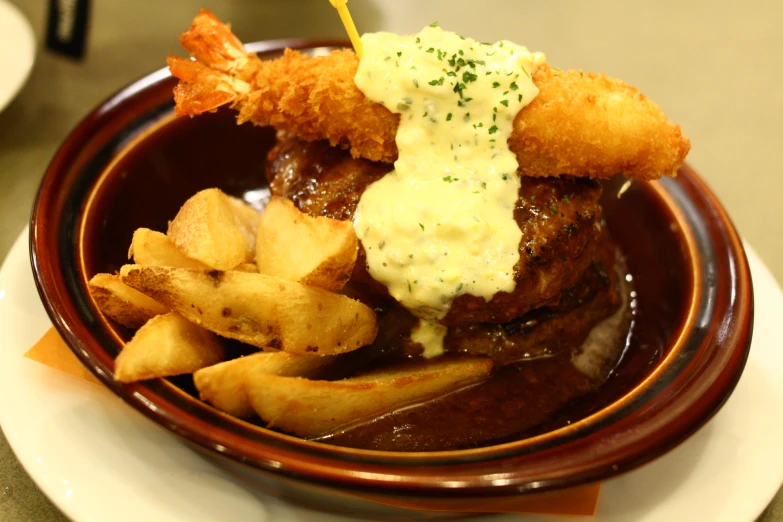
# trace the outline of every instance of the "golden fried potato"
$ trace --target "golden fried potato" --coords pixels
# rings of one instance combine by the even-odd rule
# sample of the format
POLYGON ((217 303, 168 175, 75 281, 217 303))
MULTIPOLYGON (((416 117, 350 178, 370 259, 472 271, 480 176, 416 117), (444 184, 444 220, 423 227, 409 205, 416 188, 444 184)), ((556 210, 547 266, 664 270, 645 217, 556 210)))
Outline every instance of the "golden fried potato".
POLYGON ((253 262, 255 255, 255 238, 260 218, 260 213, 240 200, 227 195, 215 188, 199 192, 186 201, 174 219, 169 224, 167 235, 181 252, 187 256, 202 262, 212 268, 220 270, 229 270, 242 263, 253 262))
POLYGON ((232 271, 204 271, 163 267, 142 267, 138 265, 126 265, 120 270, 123 282, 152 297, 196 323, 214 332, 258 347, 278 349, 293 353, 331 355, 351 351, 373 342, 377 331, 376 317, 374 311, 362 303, 338 294, 265 275, 232 271))
POLYGON ((217 364, 225 358, 225 349, 219 337, 193 323, 175 312, 154 317, 138 330, 132 339, 124 347, 115 362, 115 378, 121 382, 132 382, 149 379, 191 373, 201 368, 217 364))
POLYGON ((484 381, 490 374, 493 364, 489 358, 442 357, 429 361, 381 369, 361 376, 337 381, 315 381, 302 378, 267 375, 246 378, 245 387, 252 409, 270 425, 303 437, 315 437, 328 434, 351 425, 367 421, 405 406, 426 401, 470 385, 484 381))
POLYGON ((88 283, 89 291, 101 312, 123 326, 136 329, 142 326, 150 319, 160 314, 166 314, 171 310, 135 289, 124 284, 118 276, 103 273, 95 275, 88 283))
POLYGON ((145 266, 168 266, 182 268, 206 269, 210 267, 199 261, 185 256, 176 246, 172 240, 163 233, 144 228, 139 228, 134 233, 129 252, 129 258, 133 258, 134 263, 145 266))
POLYGON ((256 261, 259 272, 292 281, 297 281, 308 286, 314 286, 335 291, 341 289, 349 278, 357 257, 358 241, 352 222, 332 219, 325 217, 313 217, 298 210, 289 199, 281 197, 272 197, 262 215, 256 241, 256 261))
POLYGON ((258 269, 256 265, 252 263, 243 263, 232 269, 235 271, 250 273, 258 273, 258 269))
POLYGON ((333 362, 336 356, 301 355, 282 352, 261 352, 211 366, 196 371, 193 376, 195 385, 199 392, 201 399, 210 403, 218 409, 238 418, 248 418, 253 416, 254 412, 248 400, 244 385, 246 378, 256 379, 268 374, 274 375, 316 378, 324 368, 333 362))

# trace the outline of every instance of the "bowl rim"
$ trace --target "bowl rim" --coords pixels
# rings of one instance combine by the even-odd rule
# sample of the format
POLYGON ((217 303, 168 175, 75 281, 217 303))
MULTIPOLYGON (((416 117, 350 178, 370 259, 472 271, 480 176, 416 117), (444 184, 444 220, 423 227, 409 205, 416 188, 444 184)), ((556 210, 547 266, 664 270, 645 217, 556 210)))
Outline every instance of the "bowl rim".
MULTIPOLYGON (((739 378, 749 350, 752 328, 753 304, 751 278, 742 244, 727 214, 709 188, 687 164, 680 169, 679 178, 655 184, 654 189, 683 230, 691 262, 693 289, 689 311, 672 350, 656 369, 618 401, 569 426, 528 439, 471 450, 402 453, 346 448, 317 443, 270 431, 233 418, 204 405, 199 416, 178 406, 159 393, 166 385, 192 401, 196 400, 166 381, 155 386, 149 382, 122 385, 115 380, 95 334, 95 324, 87 324, 71 304, 74 281, 62 272, 59 211, 64 206, 64 190, 79 177, 75 166, 94 150, 84 146, 99 129, 109 127, 113 133, 121 130, 112 119, 117 111, 140 104, 142 113, 154 108, 142 95, 173 80, 165 67, 137 80, 102 102, 73 129, 55 154, 41 182, 31 216, 30 253, 36 285, 50 319, 67 344, 100 381, 136 409, 178 435, 212 451, 255 468, 315 482, 361 491, 406 490, 429 496, 450 496, 466 494, 501 495, 548 491, 593 482, 632 469, 672 449, 709 420, 729 396, 739 378), (696 326, 696 307, 705 302, 734 309, 734 327, 711 338, 713 352, 722 342, 734 348, 718 357, 714 352, 708 361, 690 361, 679 369, 679 395, 665 404, 678 415, 660 410, 648 422, 658 436, 641 439, 619 420, 618 424, 627 440, 610 447, 601 440, 601 419, 654 389, 657 377, 670 369, 688 330, 696 326), (696 232, 685 214, 686 209, 710 225, 710 239, 725 246, 725 259, 713 256, 732 283, 730 289, 720 289, 720 296, 702 293, 702 265, 704 260, 698 251, 696 232), (563 434, 566 442, 534 451, 536 446, 563 434), (249 429, 263 431, 263 437, 246 439, 241 434, 249 429), (708 371, 712 372, 710 383, 696 381, 708 371), (593 462, 584 463, 584 452, 592 452, 593 462), (684 393, 695 389, 702 393, 692 396, 684 393), (672 190, 678 187, 683 191, 678 197, 672 190), (685 422, 674 422, 690 412, 685 422)), ((249 52, 276 53, 286 47, 308 50, 346 46, 345 41, 269 40, 246 45, 249 52)), ((78 220, 81 225, 85 215, 82 207, 78 220)), ((99 184, 93 179, 91 193, 99 184)), ((76 282, 85 291, 84 281, 76 282)))

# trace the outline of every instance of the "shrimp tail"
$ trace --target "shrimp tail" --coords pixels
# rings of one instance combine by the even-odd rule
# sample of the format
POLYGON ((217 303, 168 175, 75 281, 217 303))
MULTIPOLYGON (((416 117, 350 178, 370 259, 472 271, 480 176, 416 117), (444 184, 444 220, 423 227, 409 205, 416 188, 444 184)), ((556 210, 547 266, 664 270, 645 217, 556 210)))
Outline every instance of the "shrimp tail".
POLYGON ((201 9, 188 30, 181 34, 179 41, 183 48, 187 51, 199 62, 211 68, 230 74, 234 74, 245 66, 251 59, 240 40, 233 34, 228 24, 224 24, 217 19, 214 14, 205 9, 201 9))
POLYGON ((174 90, 177 115, 195 115, 214 110, 226 104, 236 105, 251 89, 249 82, 261 61, 253 54, 248 54, 240 40, 232 33, 229 25, 221 23, 209 10, 202 9, 194 19, 190 28, 180 36, 180 43, 191 55, 195 60, 169 56, 167 62, 172 75, 181 80, 174 90))
POLYGON ((191 116, 214 110, 221 106, 236 102, 243 96, 250 92, 250 85, 246 82, 210 68, 197 61, 169 55, 167 62, 172 75, 181 80, 174 90, 175 110, 178 116, 186 115, 191 116))

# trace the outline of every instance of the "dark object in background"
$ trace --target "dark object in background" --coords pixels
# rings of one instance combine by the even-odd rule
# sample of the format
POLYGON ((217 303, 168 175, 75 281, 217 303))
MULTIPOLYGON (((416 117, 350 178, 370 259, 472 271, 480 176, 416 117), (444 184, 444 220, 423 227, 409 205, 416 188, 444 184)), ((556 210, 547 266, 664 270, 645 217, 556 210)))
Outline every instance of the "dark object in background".
POLYGON ((83 59, 86 44, 90 0, 49 0, 49 9, 46 36, 46 48, 74 59, 83 59))

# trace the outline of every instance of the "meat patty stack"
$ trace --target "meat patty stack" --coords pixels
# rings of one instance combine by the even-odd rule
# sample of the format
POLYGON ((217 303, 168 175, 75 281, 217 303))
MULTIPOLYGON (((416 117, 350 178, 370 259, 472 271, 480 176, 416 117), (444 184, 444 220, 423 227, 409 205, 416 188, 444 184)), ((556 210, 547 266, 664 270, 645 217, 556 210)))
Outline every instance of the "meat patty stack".
MULTIPOLYGON (((524 237, 519 246, 520 259, 515 268, 516 289, 511 293, 499 292, 489 302, 471 295, 458 296, 442 323, 450 327, 444 343, 447 351, 486 354, 503 363, 552 354, 581 341, 596 322, 612 313, 620 301, 615 283, 615 248, 602 222, 599 183, 591 179, 567 177, 551 178, 526 178, 522 182, 514 215, 524 237)), ((351 220, 364 189, 393 169, 390 164, 352 157, 347 151, 333 147, 326 141, 307 142, 287 133, 279 133, 277 144, 268 155, 267 176, 272 194, 290 198, 299 209, 309 214, 344 220, 351 220)), ((379 342, 415 356, 422 350, 408 339, 417 319, 400 307, 395 307, 385 288, 368 274, 361 246, 349 291, 387 312, 381 322, 379 342)))

